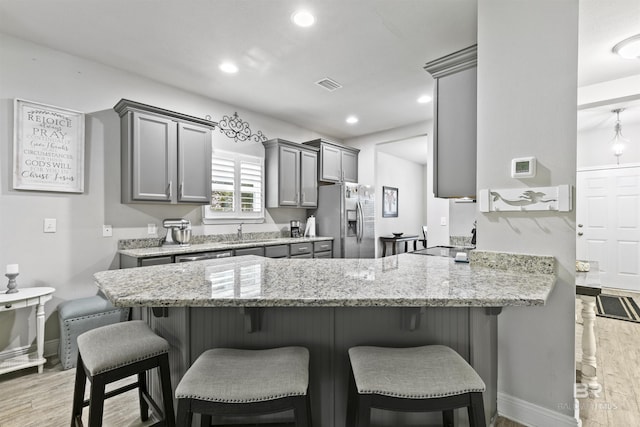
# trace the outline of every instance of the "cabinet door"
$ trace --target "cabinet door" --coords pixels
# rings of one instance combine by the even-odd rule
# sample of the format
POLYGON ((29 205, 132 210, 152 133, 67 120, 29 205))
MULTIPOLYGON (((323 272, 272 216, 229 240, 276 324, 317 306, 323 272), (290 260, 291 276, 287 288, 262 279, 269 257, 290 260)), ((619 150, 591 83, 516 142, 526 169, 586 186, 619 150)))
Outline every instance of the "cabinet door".
POLYGON ((298 206, 299 189, 300 159, 300 150, 285 146, 279 146, 279 157, 278 198, 279 206, 298 206))
POLYGON ((476 109, 477 99, 477 67, 466 70, 437 79, 436 118, 436 123, 434 147, 434 192, 436 196, 441 198, 454 197, 472 197, 476 195, 476 176, 477 146, 476 141, 477 113, 476 109))
POLYGON ((211 195, 211 129, 204 127, 186 123, 178 123, 178 191, 177 198, 178 202, 191 202, 205 204, 210 203, 211 195))
POLYGON ((342 179, 342 151, 338 148, 328 145, 322 145, 321 150, 321 180, 332 182, 340 182, 342 179))
POLYGON ((342 180, 346 182, 358 182, 358 154, 348 151, 342 151, 342 180))
POLYGON ((301 195, 300 206, 309 208, 313 207, 317 207, 318 198, 317 163, 317 152, 301 151, 301 162, 300 181, 301 195))
POLYGON ((133 112, 132 170, 131 172, 132 200, 170 202, 176 200, 176 190, 174 181, 176 174, 176 123, 172 120, 153 115, 133 112))

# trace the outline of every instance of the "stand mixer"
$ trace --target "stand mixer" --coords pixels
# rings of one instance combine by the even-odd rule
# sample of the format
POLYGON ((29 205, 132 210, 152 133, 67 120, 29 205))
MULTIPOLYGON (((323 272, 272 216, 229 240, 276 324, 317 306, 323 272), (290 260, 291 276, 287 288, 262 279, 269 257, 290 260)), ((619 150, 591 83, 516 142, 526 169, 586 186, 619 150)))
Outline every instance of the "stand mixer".
POLYGON ((189 220, 180 218, 178 219, 167 219, 163 220, 163 227, 167 229, 167 233, 164 239, 162 246, 172 246, 177 245, 184 246, 188 246, 191 238, 191 224, 189 220))

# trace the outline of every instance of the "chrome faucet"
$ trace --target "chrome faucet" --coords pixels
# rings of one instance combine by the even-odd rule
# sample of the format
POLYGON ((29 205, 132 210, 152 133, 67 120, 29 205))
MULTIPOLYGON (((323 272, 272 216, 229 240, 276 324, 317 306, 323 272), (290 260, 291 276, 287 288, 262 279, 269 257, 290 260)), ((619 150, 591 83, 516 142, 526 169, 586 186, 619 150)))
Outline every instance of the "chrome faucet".
POLYGON ((241 222, 238 226, 237 231, 237 239, 239 240, 243 240, 243 235, 242 224, 241 222))

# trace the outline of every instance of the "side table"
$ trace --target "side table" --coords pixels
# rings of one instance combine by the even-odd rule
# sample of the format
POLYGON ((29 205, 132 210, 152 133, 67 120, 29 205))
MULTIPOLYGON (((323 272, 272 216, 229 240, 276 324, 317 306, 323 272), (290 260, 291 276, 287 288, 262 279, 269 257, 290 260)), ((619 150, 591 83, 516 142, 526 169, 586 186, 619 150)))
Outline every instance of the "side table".
POLYGON ((8 294, 4 293, 0 293, 0 312, 24 308, 36 305, 36 352, 5 359, 0 361, 0 374, 14 371, 29 367, 38 366, 38 373, 43 373, 43 366, 46 360, 43 356, 44 348, 44 334, 45 314, 44 307, 45 303, 51 299, 55 288, 49 287, 34 287, 30 288, 19 288, 17 293, 8 294))
POLYGON ((396 256, 397 250, 397 243, 404 242, 405 244, 405 252, 409 251, 408 250, 408 242, 413 241, 413 250, 416 251, 417 249, 417 241, 419 240, 419 236, 415 235, 403 235, 398 237, 394 236, 380 236, 379 238, 382 244, 383 252, 382 257, 386 257, 387 243, 392 243, 392 254, 396 256))

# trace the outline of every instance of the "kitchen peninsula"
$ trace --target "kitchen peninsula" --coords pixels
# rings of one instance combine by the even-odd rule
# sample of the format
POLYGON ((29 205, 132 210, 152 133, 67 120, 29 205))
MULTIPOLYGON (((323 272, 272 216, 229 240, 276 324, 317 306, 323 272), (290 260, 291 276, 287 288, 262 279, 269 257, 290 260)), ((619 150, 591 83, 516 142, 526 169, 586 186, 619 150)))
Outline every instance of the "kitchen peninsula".
MULTIPOLYGON (((272 259, 255 256, 247 256, 99 272, 94 275, 97 285, 116 306, 148 307, 145 317, 155 331, 171 342, 172 381, 174 388, 187 368, 204 350, 214 347, 265 348, 286 345, 304 345, 310 350, 310 386, 314 424, 321 426, 343 426, 346 412, 346 394, 349 369, 347 351, 349 347, 363 344, 397 346, 409 346, 439 343, 451 346, 473 365, 488 386, 484 398, 487 418, 496 413, 497 353, 496 316, 504 306, 537 306, 545 304, 555 284, 554 258, 475 251, 471 254, 471 264, 456 263, 450 258, 407 254, 375 259, 272 259)), ((423 415, 375 411, 374 418, 382 425, 397 425, 408 420, 425 419, 423 415)))

